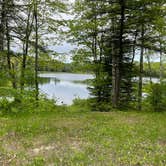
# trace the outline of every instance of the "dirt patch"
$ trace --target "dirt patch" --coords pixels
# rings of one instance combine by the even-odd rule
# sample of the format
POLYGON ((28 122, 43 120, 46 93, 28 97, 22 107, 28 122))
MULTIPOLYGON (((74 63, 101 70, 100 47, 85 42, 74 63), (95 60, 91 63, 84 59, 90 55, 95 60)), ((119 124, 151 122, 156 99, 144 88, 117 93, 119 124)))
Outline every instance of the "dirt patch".
POLYGON ((158 143, 160 146, 166 146, 166 140, 159 140, 158 143))
POLYGON ((56 128, 64 128, 64 127, 68 128, 70 125, 70 128, 75 128, 77 126, 78 128, 78 126, 82 128, 85 124, 85 122, 79 119, 75 118, 69 119, 71 120, 64 118, 66 119, 62 119, 58 121, 55 122, 57 123, 53 122, 56 128))
POLYGON ((77 151, 81 151, 82 149, 87 143, 86 143, 79 139, 71 138, 69 139, 68 139, 67 143, 70 149, 77 151))
POLYGON ((2 147, 6 150, 4 151, 10 152, 15 152, 13 153, 18 152, 19 152, 24 149, 23 144, 22 146, 22 142, 20 142, 19 138, 18 138, 16 133, 14 132, 9 132, 11 133, 7 133, 6 135, 2 137, 1 142, 2 140, 2 147))
POLYGON ((12 154, 8 155, 10 154, 6 155, 2 155, 1 153, 0 158, 0 165, 4 166, 8 166, 11 165, 11 164, 16 158, 17 157, 16 154, 10 155, 12 154))
POLYGON ((39 147, 32 149, 31 152, 33 155, 37 155, 41 153, 49 151, 53 151, 57 149, 58 148, 57 145, 53 144, 49 145, 43 145, 39 147))
POLYGON ((79 139, 73 138, 67 138, 61 142, 58 141, 58 142, 45 145, 43 144, 41 144, 31 149, 28 153, 30 156, 35 156, 43 154, 48 154, 53 152, 54 153, 59 153, 59 154, 64 152, 65 148, 67 151, 67 149, 73 151, 81 151, 83 148, 84 147, 88 145, 88 144, 79 139))

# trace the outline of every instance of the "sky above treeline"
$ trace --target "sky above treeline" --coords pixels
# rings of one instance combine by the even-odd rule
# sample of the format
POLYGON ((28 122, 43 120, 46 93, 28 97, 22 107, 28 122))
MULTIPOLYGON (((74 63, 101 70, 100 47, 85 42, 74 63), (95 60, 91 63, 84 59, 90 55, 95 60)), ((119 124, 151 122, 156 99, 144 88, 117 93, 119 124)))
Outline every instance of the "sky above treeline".
MULTIPOLYGON (((63 38, 63 40, 57 41, 56 45, 54 41, 51 42, 51 41, 47 44, 47 48, 60 54, 59 59, 63 61, 69 63, 67 62, 71 62, 71 58, 70 51, 74 49, 75 49, 76 46, 69 43, 68 43, 66 38, 63 38)), ((68 14, 62 13, 57 14, 59 15, 55 15, 55 21, 56 19, 61 20, 69 20, 73 18, 73 15, 68 12, 68 14)), ((11 49, 15 52, 20 52, 21 49, 22 51, 22 45, 18 39, 15 39, 15 42, 11 45, 11 49)), ((75 2, 75 0, 62 0, 62 2, 66 2, 66 1, 70 3, 68 4, 71 4, 75 2)), ((49 36, 53 38, 54 36, 54 34, 47 34, 47 37, 49 37, 49 36)), ((67 27, 63 27, 62 30, 65 30, 66 28, 67 27)), ((56 36, 55 34, 55 41, 57 37, 56 36)), ((56 35, 56 32, 55 33, 56 35)))
MULTIPOLYGON (((64 39, 63 43, 62 41, 60 45, 53 45, 49 47, 50 49, 56 51, 57 53, 64 54, 58 58, 61 58, 59 59, 67 63, 71 62, 71 56, 70 51, 71 51, 76 48, 76 45, 72 45, 72 44, 67 42, 67 39, 64 39)), ((62 19, 69 20, 73 18, 73 15, 69 14, 63 14, 65 13, 61 14, 62 18, 62 19)), ((75 0, 68 0, 71 4, 75 2, 75 0)))
MULTIPOLYGON (((68 43, 66 38, 64 38, 60 41, 58 41, 58 44, 52 43, 54 42, 49 42, 49 45, 48 43, 47 48, 58 53, 59 53, 59 56, 55 59, 58 59, 66 63, 72 62, 71 61, 71 54, 70 52, 78 47, 74 44, 68 43)), ((71 14, 68 12, 67 14, 63 13, 62 12, 59 16, 55 15, 55 19, 59 18, 58 19, 58 20, 60 19, 69 20, 73 18, 73 14, 71 14)), ((13 50, 17 52, 19 52, 19 51, 21 48, 17 45, 13 47, 13 50)), ((137 53, 136 60, 139 60, 139 50, 137 53)), ((74 4, 75 0, 68 0, 68 2, 72 4, 73 2, 74 4)), ((155 55, 152 60, 153 61, 158 61, 155 57, 155 55)), ((62 30, 65 30, 66 28, 67 27, 63 27, 62 30)), ((67 0, 61 0, 65 2, 67 0)), ((48 35, 50 34, 47 35, 49 36, 52 34, 48 35)), ((18 42, 19 44, 19 41, 18 42)))
MULTIPOLYGON (((53 46, 50 42, 51 45, 49 45, 49 49, 50 49, 58 53, 59 53, 59 55, 57 59, 58 59, 66 63, 72 62, 71 61, 71 54, 70 52, 74 49, 76 49, 76 45, 72 44, 67 42, 67 39, 63 38, 65 39, 58 44, 54 44, 53 46)), ((60 15, 62 19, 67 20, 69 20, 73 18, 73 14, 69 14, 61 13, 60 15)), ((68 0, 69 2, 70 3, 72 4, 76 1, 74 0, 68 0)), ((64 0, 65 3, 66 0, 64 0)), ((64 29, 66 29, 65 26, 64 29)))
MULTIPOLYGON (((50 46, 50 48, 59 53, 61 53, 64 55, 60 56, 60 60, 64 61, 62 62, 67 62, 67 63, 71 62, 71 56, 70 51, 77 48, 77 46, 75 45, 73 45, 67 42, 67 39, 65 40, 59 45, 50 46)), ((72 19, 73 17, 73 15, 67 14, 62 14, 62 18, 66 20, 72 19)), ((151 57, 151 61, 157 62, 158 60, 159 62, 158 55, 156 57, 155 53, 156 54, 155 52, 151 57)), ((140 54, 140 50, 139 49, 136 53, 136 55, 135 60, 138 61, 139 61, 140 54)), ((68 0, 69 2, 73 3, 77 0, 68 0)), ((145 62, 147 61, 146 57, 144 58, 145 62)))

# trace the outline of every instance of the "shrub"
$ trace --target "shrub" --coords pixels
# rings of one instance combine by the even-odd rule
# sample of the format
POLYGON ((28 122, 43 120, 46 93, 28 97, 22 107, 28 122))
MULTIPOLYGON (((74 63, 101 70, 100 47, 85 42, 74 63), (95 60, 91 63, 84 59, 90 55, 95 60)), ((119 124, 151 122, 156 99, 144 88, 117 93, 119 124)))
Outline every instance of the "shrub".
POLYGON ((154 110, 155 111, 165 111, 166 109, 166 85, 165 83, 161 84, 158 83, 154 84, 151 85, 149 93, 148 98, 147 98, 150 104, 154 110))
POLYGON ((11 103, 8 99, 4 97, 5 98, 1 98, 0 101, 0 111, 1 113, 8 112, 11 110, 11 103))
POLYGON ((32 90, 25 90, 21 92, 18 90, 16 90, 8 88, 1 88, 0 91, 0 113, 3 114, 13 114, 27 112, 33 113, 32 112, 50 111, 54 110, 55 106, 55 101, 46 99, 44 95, 39 96, 39 100, 37 102, 35 99, 35 92, 32 90))
POLYGON ((90 107, 92 111, 107 112, 111 111, 112 110, 112 106, 111 103, 107 102, 103 102, 103 101, 98 102, 95 98, 92 98, 89 102, 90 107))

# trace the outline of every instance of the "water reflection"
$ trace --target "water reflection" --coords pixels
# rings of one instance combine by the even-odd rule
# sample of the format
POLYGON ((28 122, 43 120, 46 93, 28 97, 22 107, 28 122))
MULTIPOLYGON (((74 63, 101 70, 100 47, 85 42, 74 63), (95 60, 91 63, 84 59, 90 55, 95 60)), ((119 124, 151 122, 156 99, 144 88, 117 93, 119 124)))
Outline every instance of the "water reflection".
POLYGON ((46 77, 47 78, 43 77, 39 77, 38 81, 40 85, 46 84, 49 83, 54 83, 56 86, 57 82, 59 82, 61 81, 56 78, 52 78, 46 77))
POLYGON ((80 81, 83 81, 87 79, 92 79, 93 77, 92 75, 88 74, 80 74, 62 73, 44 73, 39 75, 40 79, 39 87, 41 92, 42 93, 46 94, 46 95, 49 99, 53 99, 57 100, 57 104, 65 104, 69 105, 72 104, 73 99, 78 98, 85 99, 89 97, 89 92, 87 89, 87 85, 83 83, 80 83, 80 81), (79 81, 79 83, 77 82, 73 82, 75 81, 79 81))
MULTIPOLYGON (((55 73, 51 72, 53 73, 45 73, 39 74, 39 84, 40 92, 46 94, 46 95, 49 99, 53 99, 57 100, 57 104, 61 104, 63 103, 68 105, 72 104, 73 99, 78 98, 85 99, 89 97, 89 92, 87 89, 87 84, 83 83, 80 82, 88 79, 92 79, 94 76, 90 74, 82 74, 62 73, 55 73)), ((149 79, 148 77, 144 77, 143 80, 144 83, 149 83, 149 79)), ((152 82, 155 83, 159 82, 159 79, 157 78, 152 78, 152 82)), ((138 81, 138 77, 134 77, 133 80, 135 80, 137 83, 138 81)))

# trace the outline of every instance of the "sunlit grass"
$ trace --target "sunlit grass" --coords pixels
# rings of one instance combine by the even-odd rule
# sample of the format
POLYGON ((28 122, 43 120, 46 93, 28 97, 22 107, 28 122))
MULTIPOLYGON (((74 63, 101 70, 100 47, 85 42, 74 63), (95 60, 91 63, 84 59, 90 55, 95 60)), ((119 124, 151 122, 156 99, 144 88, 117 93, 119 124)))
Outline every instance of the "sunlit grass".
POLYGON ((106 113, 83 111, 82 107, 81 112, 73 111, 75 108, 62 108, 57 111, 28 114, 24 114, 15 116, 10 116, 0 117, 0 163, 8 165, 58 165, 56 166, 63 165, 92 165, 97 166, 124 165, 151 165, 162 166, 166 165, 166 128, 165 124, 166 118, 166 113, 124 112, 117 111, 106 113))

